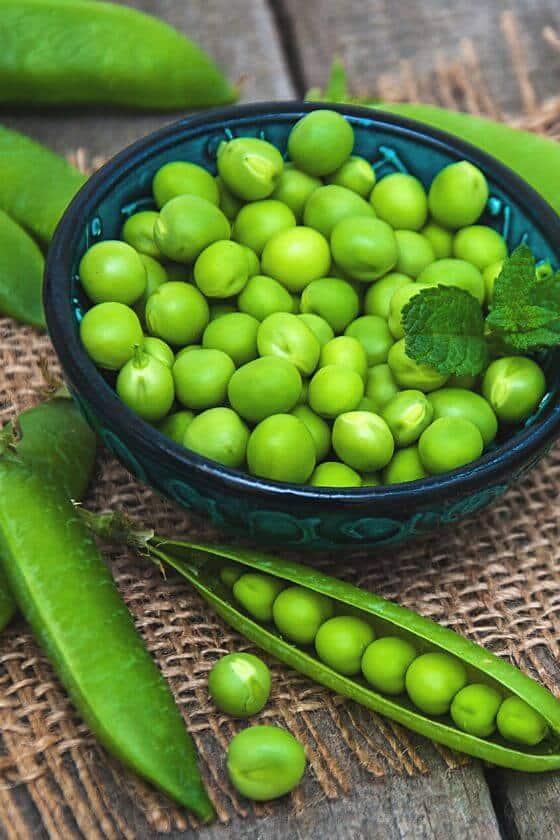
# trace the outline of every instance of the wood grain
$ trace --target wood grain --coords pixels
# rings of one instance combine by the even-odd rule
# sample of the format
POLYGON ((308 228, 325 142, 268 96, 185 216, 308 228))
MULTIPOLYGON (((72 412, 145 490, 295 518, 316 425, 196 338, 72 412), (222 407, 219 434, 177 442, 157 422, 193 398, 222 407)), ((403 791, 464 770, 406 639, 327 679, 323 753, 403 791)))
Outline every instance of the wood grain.
MULTIPOLYGON (((155 14, 173 25, 207 50, 230 79, 241 84, 241 97, 243 101, 292 98, 294 93, 284 59, 282 48, 276 35, 274 18, 265 0, 193 0, 127 0, 122 4, 155 14)), ((141 113, 117 109, 29 109, 0 111, 0 122, 12 128, 25 132, 64 155, 80 147, 86 148, 90 156, 109 157, 141 137, 181 117, 182 113, 141 113)))
POLYGON ((555 0, 432 0, 405 0, 363 0, 359 3, 336 0, 276 0, 286 10, 299 53, 306 86, 317 85, 324 86, 332 58, 336 53, 343 58, 355 90, 376 93, 380 76, 400 76, 403 59, 410 63, 416 84, 423 92, 432 88, 437 64, 448 65, 464 60, 464 40, 468 39, 477 52, 481 68, 493 98, 505 111, 515 113, 522 109, 523 103, 518 80, 512 68, 512 50, 507 38, 512 36, 507 22, 513 19, 530 80, 539 99, 558 94, 560 87, 560 58, 542 38, 543 26, 560 29, 560 4, 555 0))

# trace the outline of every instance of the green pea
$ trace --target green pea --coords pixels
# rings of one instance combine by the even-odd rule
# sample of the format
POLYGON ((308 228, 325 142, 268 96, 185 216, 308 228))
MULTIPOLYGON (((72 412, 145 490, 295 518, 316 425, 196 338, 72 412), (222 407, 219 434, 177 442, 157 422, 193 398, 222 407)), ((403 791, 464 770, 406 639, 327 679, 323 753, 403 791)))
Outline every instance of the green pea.
POLYGON ((379 219, 362 217, 345 218, 336 224, 331 235, 331 247, 333 259, 351 278, 368 283, 387 273, 396 265, 398 257, 398 246, 394 232, 388 224, 379 219))
POLYGON ((435 254, 435 259, 443 259, 452 257, 453 251, 453 234, 448 230, 432 221, 429 221, 421 231, 422 235, 429 241, 435 254))
POLYGON ((422 183, 414 176, 402 173, 396 173, 385 176, 377 183, 371 195, 371 202, 378 217, 389 224, 393 228, 414 231, 419 231, 425 224, 427 218, 428 208, 427 196, 422 183))
POLYGON ((278 312, 270 315, 260 324, 257 335, 257 343, 259 354, 263 356, 276 356, 291 362, 304 375, 310 375, 317 366, 321 349, 318 341, 312 331, 294 314, 278 312))
POLYGON ((465 160, 449 165, 438 172, 431 185, 428 195, 428 203, 430 212, 435 222, 448 229, 456 229, 474 224, 483 212, 488 199, 489 191, 488 184, 484 175, 477 167, 465 160))
POLYGON ((388 352, 394 341, 386 320, 379 316, 367 315, 356 319, 345 329, 345 335, 357 339, 363 347, 366 354, 368 367, 386 362, 388 352))
POLYGON ((230 589, 232 589, 237 580, 243 575, 243 568, 237 565, 224 566, 220 571, 220 579, 224 585, 230 589))
POLYGON ((317 315, 324 319, 335 333, 343 332, 347 325, 357 317, 359 310, 359 297, 351 284, 344 280, 331 277, 325 277, 313 281, 304 289, 301 299, 301 313, 317 315))
POLYGON ((143 337, 142 328, 137 315, 133 310, 121 303, 106 302, 96 305, 86 312, 80 324, 80 337, 86 351, 91 358, 98 366, 110 370, 120 370, 132 357, 137 346, 141 344, 143 337))
POLYGON ((358 487, 362 486, 362 480, 360 474, 350 467, 338 461, 325 461, 316 467, 310 479, 310 485, 318 487, 358 487))
POLYGON ((486 299, 487 303, 491 303, 493 296, 495 283, 502 270, 504 261, 500 260, 490 264, 483 269, 482 274, 484 281, 486 293, 486 299))
POLYGON ((154 235, 156 243, 161 252, 169 259, 179 263, 192 263, 206 247, 216 241, 230 238, 230 225, 228 219, 216 205, 204 198, 194 195, 180 195, 167 202, 162 208, 154 226, 154 235))
POLYGON ((169 412, 174 400, 174 388, 173 377, 170 369, 148 353, 138 349, 133 356, 120 370, 116 383, 116 391, 121 400, 141 418, 149 422, 157 422, 163 419, 169 412))
POLYGON ((402 313, 404 308, 416 294, 418 294, 423 288, 427 288, 427 284, 411 281, 407 284, 400 284, 391 297, 389 303, 389 309, 388 326, 392 334, 396 339, 400 339, 404 337, 404 328, 402 320, 402 313))
POLYGON ((243 202, 229 190, 220 176, 216 176, 215 181, 219 194, 219 206, 223 213, 230 221, 234 221, 238 213, 243 206, 243 202))
POLYGON ((277 232, 296 226, 296 219, 294 213, 287 205, 277 200, 268 199, 253 202, 242 207, 237 216, 233 228, 232 235, 235 240, 247 246, 260 256, 266 244, 277 232))
POLYGON ((525 420, 536 410, 546 391, 546 382, 544 374, 538 364, 531 359, 520 356, 511 356, 496 360, 490 364, 484 376, 482 386, 482 393, 500 420, 507 423, 516 423, 525 420))
POLYGON ((469 420, 477 426, 482 436, 485 446, 495 438, 498 428, 497 418, 488 401, 478 394, 464 388, 457 388, 447 387, 432 392, 428 398, 433 410, 433 418, 437 419, 441 417, 460 417, 469 420))
POLYGON ((364 395, 364 379, 357 373, 349 368, 330 365, 319 369, 314 375, 309 384, 309 403, 312 410, 323 417, 334 418, 343 413, 354 410, 364 395))
POLYGON ((398 447, 408 446, 416 441, 431 422, 434 414, 434 409, 427 396, 422 391, 410 389, 401 391, 389 400, 382 410, 381 415, 389 427, 398 447))
POLYGON ((141 211, 130 216, 125 223, 121 233, 122 239, 138 252, 156 259, 160 257, 161 254, 155 242, 153 230, 155 222, 158 217, 158 213, 154 211, 141 211))
POLYGON ((392 696, 402 694, 405 689, 405 675, 408 668, 417 655, 416 649, 407 641, 398 637, 387 636, 373 641, 367 647, 362 657, 361 668, 364 678, 378 692, 392 696))
POLYGON ((87 295, 95 303, 114 302, 131 305, 141 297, 146 287, 146 270, 138 253, 128 244, 118 241, 106 240, 92 245, 82 258, 79 267, 80 281, 87 295))
POLYGON ((155 259, 144 254, 139 254, 146 271, 146 286, 143 294, 136 302, 133 307, 141 321, 145 325, 145 309, 148 298, 164 283, 171 279, 168 275, 167 270, 155 259))
MULTIPOLYGON (((303 312, 297 316, 313 333, 319 342, 320 346, 322 347, 334 337, 334 331, 328 322, 320 316, 309 312, 303 312)), ((319 283, 322 281, 314 281, 319 283)))
POLYGON ((320 180, 298 169, 291 163, 286 163, 271 198, 278 200, 288 206, 294 214, 298 223, 302 223, 304 208, 310 196, 316 189, 322 185, 320 180))
POLYGON ((254 726, 237 733, 229 745, 227 756, 227 768, 232 784, 244 796, 257 801, 265 801, 281 797, 296 787, 304 773, 306 761, 303 748, 289 732, 273 726, 254 726))
POLYGON ((367 398, 371 406, 371 410, 379 414, 389 400, 399 392, 399 388, 394 378, 391 370, 388 364, 381 364, 370 367, 366 378, 365 389, 365 398, 367 398))
POLYGON ((422 272, 426 268, 436 260, 435 253, 429 241, 421 234, 413 231, 405 230, 395 230, 395 237, 397 241, 398 251, 398 259, 395 268, 397 273, 405 274, 413 278, 418 277, 422 272))
POLYGON ((149 336, 143 338, 140 346, 142 351, 156 359, 170 369, 172 368, 175 360, 175 356, 168 344, 160 339, 149 336))
POLYGON ((251 277, 238 298, 238 305, 240 310, 254 317, 259 321, 263 321, 268 316, 277 312, 292 313, 293 302, 289 293, 278 281, 273 278, 258 274, 251 277))
POLYGON ((378 470, 387 465, 393 456, 394 448, 394 440, 388 425, 379 415, 365 411, 351 411, 340 414, 334 422, 332 434, 332 442, 333 448, 339 458, 346 464, 356 470, 369 472, 378 470))
POLYGON ((173 161, 166 164, 159 169, 153 179, 152 187, 154 198, 158 208, 161 208, 172 199, 178 196, 187 194, 197 196, 206 200, 215 205, 219 205, 219 192, 218 187, 213 176, 202 167, 190 162, 182 161, 173 161))
POLYGON ((477 267, 481 271, 490 265, 504 259, 507 255, 507 247, 503 237, 492 228, 482 225, 472 225, 459 230, 456 234, 453 241, 453 253, 455 257, 469 262, 477 267))
POLYGON ((251 423, 258 423, 271 415, 288 412, 295 406, 300 396, 302 386, 301 377, 295 365, 279 357, 269 356, 256 359, 238 368, 231 378, 228 387, 228 398, 233 408, 243 417, 251 423))
POLYGON ((345 335, 336 337, 324 345, 320 352, 320 367, 331 366, 345 367, 356 372, 365 380, 368 368, 367 356, 363 346, 357 339, 350 336, 345 335))
POLYGON ((545 738, 548 732, 548 725, 541 715, 521 699, 513 696, 504 700, 497 713, 497 727, 501 736, 509 741, 527 746, 536 746, 545 738))
POLYGON ((201 336, 209 320, 209 309, 205 298, 198 290, 189 284, 174 281, 170 281, 157 288, 147 301, 145 311, 146 322, 150 333, 162 339, 172 345, 182 346, 196 342, 201 336))
POLYGON ((214 407, 206 410, 196 416, 186 429, 183 442, 186 447, 207 458, 218 462, 228 467, 237 468, 244 463, 249 434, 247 427, 234 411, 226 407, 214 407))
POLYGON ((300 292, 314 280, 328 275, 331 262, 329 245, 326 239, 314 229, 303 226, 298 226, 278 232, 267 242, 264 248, 261 261, 263 273, 273 277, 291 292, 300 292))
POLYGON ((406 353, 405 339, 400 339, 390 349, 388 355, 388 363, 396 383, 402 388, 416 389, 427 393, 442 387, 446 382, 449 375, 439 373, 432 365, 419 363, 410 358, 406 353))
POLYGON ((337 170, 351 154, 354 143, 354 135, 352 127, 348 121, 338 112, 327 110, 316 110, 307 114, 296 123, 291 130, 288 139, 288 152, 289 156, 299 168, 310 175, 317 176, 329 175, 337 170))
POLYGON ((252 432, 247 449, 247 461, 249 470, 252 475, 277 481, 297 483, 307 482, 315 467, 316 461, 316 453, 314 441, 305 424, 296 417, 289 414, 277 413, 261 421, 252 432))
POLYGON ((272 576, 254 572, 249 572, 241 575, 233 586, 233 594, 235 599, 252 617, 261 622, 271 622, 273 618, 273 603, 285 585, 283 581, 272 576))
POLYGON ((454 697, 467 683, 467 673, 462 663, 456 658, 444 653, 425 653, 416 658, 410 665, 405 675, 405 686, 409 697, 413 704, 426 714, 435 715, 442 715, 448 712, 454 697))
POLYGON ((418 282, 427 286, 434 286, 443 285, 461 288, 473 295, 481 304, 484 302, 486 291, 483 277, 478 268, 472 264, 463 260, 455 259, 444 259, 433 262, 422 271, 418 277, 418 282))
POLYGON ((435 420, 421 435, 418 446, 421 461, 426 470, 432 474, 441 474, 461 467, 479 458, 483 451, 484 443, 478 427, 470 421, 461 417, 445 416, 435 420))
POLYGON ((208 690, 211 698, 220 711, 233 716, 244 718, 257 713, 263 709, 269 697, 271 688, 271 675, 269 669, 263 661, 254 655, 246 653, 232 653, 224 656, 213 665, 208 678, 208 690))
POLYGON ((242 312, 228 312, 210 322, 204 331, 202 338, 203 348, 221 350, 231 357, 237 368, 257 358, 258 353, 257 346, 257 337, 259 322, 251 316, 242 312))
POLYGON ((336 224, 343 219, 361 216, 373 218, 375 214, 371 205, 363 198, 356 193, 342 186, 332 185, 318 187, 310 196, 305 206, 303 219, 305 225, 318 231, 328 239, 331 235, 336 224))
POLYGON ((383 483, 387 485, 407 482, 419 480, 428 477, 428 475, 421 461, 417 446, 413 445, 397 450, 389 463, 384 469, 382 475, 383 483))
POLYGON ((186 430, 194 418, 193 412, 184 410, 176 412, 167 416, 158 426, 159 431, 164 435, 168 437, 178 444, 183 445, 186 430))
POLYGON ((325 183, 341 186, 351 190, 364 198, 369 197, 373 188, 374 188, 376 179, 375 172, 371 164, 363 157, 352 155, 334 172, 325 178, 325 183))
POLYGON ((375 634, 371 626, 361 618, 346 615, 333 617, 322 624, 315 638, 315 646, 317 654, 320 660, 337 672, 348 676, 352 676, 360 672, 362 657, 366 648, 375 639, 375 634))
POLYGON ((249 267, 247 255, 245 249, 237 243, 227 240, 219 240, 211 244, 203 250, 197 258, 194 267, 194 277, 196 285, 207 298, 230 298, 240 293, 247 283, 249 274, 249 267))
POLYGON ((496 728, 496 716, 502 702, 502 697, 497 690, 488 685, 474 683, 464 687, 455 696, 451 704, 450 713, 455 724, 459 729, 477 737, 486 738, 492 735, 496 728))
POLYGON ((173 375, 177 400, 185 407, 196 410, 200 410, 222 405, 226 399, 228 384, 235 370, 234 364, 230 357, 222 351, 213 349, 202 349, 182 355, 173 365, 173 375))
POLYGON ((392 297, 397 290, 412 283, 412 278, 406 275, 395 272, 391 272, 380 279, 372 283, 367 290, 364 300, 364 311, 366 315, 378 316, 388 321, 390 314, 390 304, 392 297))
POLYGON ((328 423, 314 412, 307 406, 302 404, 298 404, 292 409, 291 414, 298 418, 306 427, 311 435, 315 446, 317 463, 323 461, 329 452, 331 444, 331 432, 328 423))
POLYGON ((235 195, 247 201, 252 201, 268 197, 273 191, 282 172, 284 163, 280 152, 273 144, 261 139, 245 137, 240 137, 227 141, 223 141, 218 148, 217 163, 218 173, 229 190, 235 195))
POLYGON ((294 585, 283 589, 274 601, 273 608, 273 621, 283 637, 296 644, 311 645, 315 639, 318 630, 322 623, 333 616, 334 610, 332 601, 325 596, 299 586, 294 585))
POLYGON ((248 277, 250 278, 260 274, 260 260, 256 253, 249 247, 245 245, 242 245, 244 251, 247 259, 248 265, 248 277))

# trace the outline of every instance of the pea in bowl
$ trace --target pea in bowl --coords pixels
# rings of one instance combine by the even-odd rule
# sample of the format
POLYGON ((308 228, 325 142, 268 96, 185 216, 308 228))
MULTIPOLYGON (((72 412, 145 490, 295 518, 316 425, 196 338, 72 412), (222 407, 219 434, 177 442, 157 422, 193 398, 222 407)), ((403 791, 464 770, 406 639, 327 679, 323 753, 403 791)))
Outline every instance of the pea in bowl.
MULTIPOLYGON (((361 547, 400 542, 433 531, 480 510, 498 498, 548 451, 560 433, 559 354, 555 349, 538 358, 546 378, 546 393, 524 422, 506 428, 487 446, 484 439, 488 418, 481 420, 480 435, 469 421, 459 430, 475 461, 443 473, 441 464, 453 463, 454 440, 443 437, 445 417, 435 435, 433 423, 424 431, 422 460, 436 474, 403 483, 377 485, 364 468, 360 486, 351 486, 352 457, 362 463, 360 451, 355 456, 352 424, 338 423, 336 448, 351 454, 333 467, 344 487, 327 487, 273 480, 225 465, 198 453, 213 435, 211 416, 198 415, 197 434, 201 447, 187 448, 156 428, 155 417, 142 420, 129 407, 135 397, 124 375, 98 369, 82 343, 95 299, 80 265, 86 251, 99 242, 121 238, 124 223, 134 216, 126 236, 134 238, 138 212, 155 210, 152 187, 154 177, 166 163, 179 160, 193 162, 214 174, 221 141, 244 137, 270 141, 286 158, 289 132, 302 116, 317 109, 316 104, 278 103, 235 107, 189 117, 142 140, 119 154, 89 180, 63 216, 48 256, 44 301, 50 334, 72 392, 85 415, 104 443, 138 479, 178 504, 212 520, 215 524, 272 544, 310 548, 361 547)), ((414 174, 427 188, 444 166, 466 160, 484 172, 490 191, 480 223, 496 229, 510 250, 526 242, 538 259, 557 267, 560 261, 560 219, 528 185, 500 163, 470 145, 421 124, 365 108, 329 106, 344 116, 354 133, 354 153, 372 163, 379 184, 385 175, 398 172, 414 174)), ((269 382, 286 375, 264 349, 267 368, 262 379, 262 393, 246 359, 238 359, 234 375, 220 363, 230 380, 229 401, 251 425, 259 424, 259 403, 269 382), (256 391, 248 408, 242 403, 251 387, 256 391)), ((346 335, 353 339, 325 349, 321 378, 330 381, 311 385, 309 399, 319 407, 330 393, 322 414, 328 417, 333 399, 348 399, 348 388, 360 388, 357 374, 339 387, 340 360, 362 338, 355 320, 346 335)), ((330 237, 339 261, 353 262, 354 252, 345 245, 358 229, 381 225, 374 213, 330 237)), ((411 396, 415 384, 407 384, 406 359, 398 360, 404 346, 397 341, 390 350, 393 365, 401 364, 404 408, 416 416, 426 403, 424 395, 411 396)), ((295 275, 287 274, 282 290, 268 282, 260 296, 252 294, 251 307, 259 306, 273 294, 280 297, 307 289, 298 285, 308 266, 302 264, 295 275)), ((285 457, 297 481, 305 481, 311 468, 305 446, 286 446, 285 457)), ((252 434, 254 473, 268 473, 265 434, 252 434)), ((183 283, 184 289, 209 288, 222 281, 209 260, 194 285, 183 283)), ((416 452, 409 451, 388 480, 423 469, 416 452)), ((150 322, 162 324, 161 338, 173 327, 159 298, 158 306, 151 304, 150 322)), ((292 245, 278 234, 268 259, 282 259, 292 245)), ((251 203, 239 224, 248 238, 254 235, 251 203)), ((159 216, 162 238, 175 221, 167 211, 159 216)), ((179 259, 191 245, 180 237, 174 241, 179 259)), ((230 218, 237 212, 235 195, 221 198, 230 202, 230 218)), ((401 430, 398 444, 407 452, 407 430, 401 430)), ((228 311, 229 301, 214 301, 215 311, 228 311)), ((305 354, 301 364, 312 370, 317 361, 305 354)), ((344 322, 343 301, 331 318, 344 322)), ((156 191, 164 195, 169 186, 161 176, 156 191)), ((363 178, 360 168, 344 175, 346 179, 363 178)), ((406 265, 407 272, 421 274, 421 265, 406 265)), ((330 289, 320 288, 316 298, 321 302, 330 289)), ((380 421, 378 433, 386 436, 387 423, 380 421)), ((279 157, 272 153, 269 165, 277 168, 279 157)), ((182 361, 182 375, 188 376, 189 362, 182 361)), ((437 380, 424 388, 436 394, 437 380)), ((300 430, 297 416, 300 406, 290 420, 300 430)), ((98 333, 87 345, 91 355, 98 333)), ((275 342, 264 330, 261 341, 275 342)), ((297 387, 286 377, 286 391, 297 387)), ((171 408, 171 391, 162 397, 171 408)), ((323 211, 311 207, 308 218, 323 211)), ((305 163, 312 172, 314 156, 305 163)), ((117 370, 122 363, 102 365, 117 370)), ((381 377, 374 387, 386 388, 381 377)), ((402 230, 402 243, 411 238, 402 230)), ((237 345, 230 353, 244 353, 237 345)), ((379 276, 389 270, 381 264, 379 276)), ((216 217, 209 222, 224 226, 216 217)), ((459 247, 469 250, 466 240, 459 247)))

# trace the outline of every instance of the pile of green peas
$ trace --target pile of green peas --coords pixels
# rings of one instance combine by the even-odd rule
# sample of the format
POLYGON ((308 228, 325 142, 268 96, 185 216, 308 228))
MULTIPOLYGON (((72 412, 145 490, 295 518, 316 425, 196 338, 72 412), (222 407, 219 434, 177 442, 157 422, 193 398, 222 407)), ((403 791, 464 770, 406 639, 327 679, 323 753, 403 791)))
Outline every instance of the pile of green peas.
POLYGON ((210 459, 261 478, 324 487, 356 487, 407 482, 457 469, 479 457, 503 428, 524 421, 535 411, 546 390, 545 376, 536 361, 520 355, 494 359, 481 378, 447 376, 406 356, 401 310, 420 289, 439 284, 461 287, 485 306, 492 300, 493 286, 507 252, 505 240, 492 228, 478 223, 489 198, 485 174, 465 160, 439 170, 428 189, 414 176, 396 171, 377 180, 371 163, 353 153, 354 139, 351 123, 338 112, 317 109, 299 120, 288 135, 288 163, 274 145, 262 139, 238 136, 219 145, 216 176, 192 162, 176 161, 165 164, 152 179, 156 209, 136 213, 125 220, 121 241, 100 241, 87 250, 78 269, 82 286, 93 305, 80 322, 82 345, 99 368, 116 372, 116 392, 135 413, 178 443, 210 459))
MULTIPOLYGON (((357 610, 353 611, 323 595, 298 585, 289 585, 284 581, 265 574, 226 567, 221 572, 222 581, 232 589, 233 598, 252 618, 261 623, 274 625, 277 632, 287 641, 301 647, 312 649, 319 660, 337 673, 364 681, 375 691, 383 695, 406 698, 414 708, 429 716, 449 716, 458 729, 474 736, 488 738, 497 733, 507 742, 528 747, 536 746, 548 735, 548 727, 543 717, 517 696, 504 697, 493 685, 474 681, 461 661, 448 653, 436 651, 420 652, 408 638, 395 635, 377 636, 369 615, 357 610)), ((223 686, 222 695, 231 699, 232 691, 237 698, 239 711, 239 685, 232 689, 231 681, 228 687, 223 686)), ((268 697, 261 693, 262 707, 268 697)))

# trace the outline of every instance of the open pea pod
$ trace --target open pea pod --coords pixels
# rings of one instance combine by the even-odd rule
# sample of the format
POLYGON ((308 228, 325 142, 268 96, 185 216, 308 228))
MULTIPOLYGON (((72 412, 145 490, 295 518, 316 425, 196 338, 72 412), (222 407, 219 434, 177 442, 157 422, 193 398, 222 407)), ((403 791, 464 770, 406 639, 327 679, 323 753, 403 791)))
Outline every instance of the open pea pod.
POLYGON ((530 772, 560 769, 560 702, 542 686, 514 667, 476 644, 446 628, 401 606, 308 567, 280 558, 242 549, 153 538, 148 547, 153 557, 170 566, 186 578, 223 619, 249 640, 315 681, 421 734, 453 749, 501 766, 530 772), (473 736, 458 729, 449 717, 429 717, 416 710, 404 695, 397 698, 388 697, 374 691, 362 680, 341 675, 316 658, 311 648, 303 649, 284 640, 270 625, 264 627, 249 616, 234 600, 231 592, 220 580, 219 571, 232 561, 242 567, 273 576, 329 597, 338 607, 356 609, 369 616, 378 636, 396 635, 409 640, 421 653, 435 651, 448 653, 458 658, 466 667, 470 681, 488 684, 499 690, 504 697, 517 695, 545 719, 549 727, 549 734, 537 747, 525 748, 510 745, 497 735, 487 739, 473 736))

